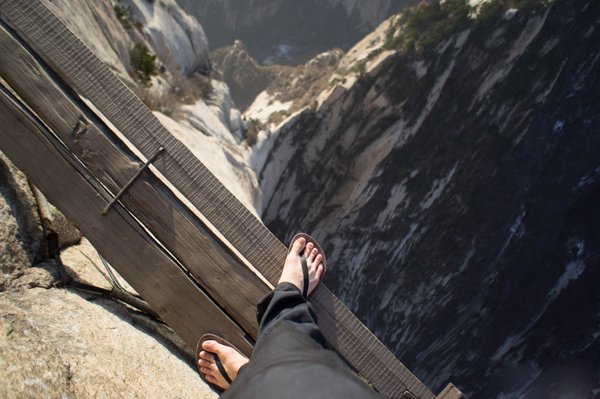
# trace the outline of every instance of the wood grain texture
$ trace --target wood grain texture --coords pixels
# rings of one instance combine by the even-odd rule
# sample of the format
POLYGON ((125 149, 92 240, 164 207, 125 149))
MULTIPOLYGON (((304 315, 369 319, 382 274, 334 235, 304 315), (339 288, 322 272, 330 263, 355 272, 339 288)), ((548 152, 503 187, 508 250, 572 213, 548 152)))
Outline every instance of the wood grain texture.
MULTIPOLYGON (((186 268, 190 273, 208 292, 254 339, 258 329, 255 312, 255 304, 270 289, 257 276, 240 263, 212 234, 152 173, 143 172, 121 198, 121 203, 134 213, 137 217, 186 268)), ((3 77, 36 114, 43 115, 44 122, 53 130, 62 141, 83 163, 101 183, 114 193, 126 184, 138 171, 142 163, 122 145, 110 138, 115 136, 78 98, 66 94, 69 90, 13 38, 4 28, 0 27, 0 52, 5 55, 0 60, 0 72, 3 77)))
POLYGON ((250 353, 252 347, 245 338, 245 332, 232 320, 190 279, 140 226, 129 213, 120 208, 103 218, 98 217, 109 197, 108 193, 96 182, 94 178, 46 128, 16 100, 4 91, 0 89, 0 121, 3 129, 0 135, 0 148, 54 204, 64 211, 67 217, 78 221, 82 231, 90 241, 123 276, 148 302, 167 323, 174 328, 192 349, 202 334, 217 329, 227 333, 228 337, 246 353, 250 353))
MULTIPOLYGON (((1 18, 10 24, 61 77, 66 82, 79 94, 89 99, 147 158, 160 146, 167 148, 167 154, 159 158, 155 164, 159 170, 210 222, 269 282, 276 284, 287 251, 286 247, 231 194, 186 147, 165 130, 155 117, 127 87, 121 82, 39 1, 18 0, 14 1, 0 0, 1 18)), ((435 396, 375 337, 364 326, 329 290, 322 286, 313 299, 324 333, 345 360, 380 391, 385 397, 398 398, 408 389, 418 397, 431 399, 435 396)))
POLYGON ((467 396, 462 393, 457 387, 452 384, 448 384, 444 389, 437 397, 437 399, 467 399, 467 396))

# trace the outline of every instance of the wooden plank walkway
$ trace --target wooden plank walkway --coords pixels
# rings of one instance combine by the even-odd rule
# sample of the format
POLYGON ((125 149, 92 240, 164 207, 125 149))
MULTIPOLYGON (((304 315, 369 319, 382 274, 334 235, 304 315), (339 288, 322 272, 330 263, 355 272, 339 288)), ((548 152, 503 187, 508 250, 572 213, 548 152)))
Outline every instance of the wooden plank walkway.
MULTIPOLYGON (((249 270, 231 257, 226 249, 219 244, 201 222, 182 205, 178 199, 149 173, 143 173, 128 190, 122 201, 177 259, 198 260, 185 265, 190 273, 208 292, 220 304, 253 335, 257 333, 254 305, 269 288, 249 270), (222 290, 225 285, 230 291, 222 290)), ((5 55, 0 61, 3 77, 37 115, 44 115, 44 122, 69 149, 92 173, 98 180, 115 194, 141 166, 141 162, 129 151, 115 141, 114 135, 86 106, 81 100, 72 95, 68 98, 64 93, 68 93, 69 88, 52 79, 49 72, 4 29, 0 27, 0 51, 5 55)))
POLYGON ((251 350, 250 344, 244 339, 245 333, 235 322, 216 306, 212 301, 173 261, 142 228, 125 209, 116 209, 108 215, 103 223, 98 223, 98 215, 106 204, 109 197, 90 174, 56 139, 41 122, 18 101, 8 94, 2 86, 0 93, 0 119, 2 123, 1 148, 53 202, 80 226, 84 227, 83 232, 109 262, 114 263, 125 279, 135 283, 134 287, 169 325, 177 327, 177 332, 188 344, 197 340, 197 331, 209 331, 215 324, 227 327, 231 337, 247 351, 251 350))
MULTIPOLYGON (((2 130, 0 147, 59 208, 77 224, 94 245, 182 338, 192 347, 203 332, 221 333, 249 353, 256 334, 255 303, 277 281, 287 250, 264 225, 237 201, 193 154, 167 131, 133 93, 38 0, 0 0, 0 75, 7 85, 0 94, 2 130), (103 217, 102 211, 113 194, 117 192, 161 146, 165 149, 145 172, 140 175, 117 204, 103 217)), ((432 398, 436 397, 325 287, 320 287, 312 299, 327 338, 342 357, 387 398, 432 398)))

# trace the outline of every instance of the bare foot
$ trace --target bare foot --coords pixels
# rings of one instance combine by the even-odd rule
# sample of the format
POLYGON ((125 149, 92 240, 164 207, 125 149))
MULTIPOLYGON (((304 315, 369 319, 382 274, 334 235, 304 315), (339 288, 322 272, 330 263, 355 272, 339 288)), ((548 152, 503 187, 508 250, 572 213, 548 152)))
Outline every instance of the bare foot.
POLYGON ((308 269, 308 274, 309 280, 307 296, 311 293, 318 284, 325 268, 322 263, 323 256, 311 241, 307 243, 305 237, 300 237, 293 242, 292 247, 287 256, 279 283, 287 282, 293 284, 302 292, 303 286, 303 274, 300 254, 304 253, 308 269))
POLYGON ((208 340, 202 343, 202 350, 199 354, 198 364, 201 372, 207 381, 219 387, 224 390, 228 388, 230 384, 221 373, 215 361, 215 354, 217 355, 231 381, 234 381, 238 374, 239 369, 250 360, 230 346, 225 345, 213 340, 208 340))

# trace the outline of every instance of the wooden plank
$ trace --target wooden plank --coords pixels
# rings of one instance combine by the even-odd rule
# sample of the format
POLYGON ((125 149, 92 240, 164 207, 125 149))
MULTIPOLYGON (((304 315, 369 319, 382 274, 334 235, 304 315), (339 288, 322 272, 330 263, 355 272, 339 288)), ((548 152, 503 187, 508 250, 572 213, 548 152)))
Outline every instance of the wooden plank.
POLYGON ((437 399, 467 399, 467 396, 462 393, 457 387, 450 383, 444 389, 437 397, 437 399))
MULTIPOLYGON (((272 283, 276 283, 287 251, 285 246, 240 203, 222 185, 192 153, 169 133, 135 95, 101 62, 39 1, 19 0, 0 0, 1 18, 10 24, 62 78, 80 94, 89 99, 147 158, 160 146, 168 148, 168 154, 157 161, 156 166, 173 184, 210 222, 225 238, 234 247, 272 283)), ((386 397, 400 398, 408 388, 416 397, 432 399, 434 395, 394 356, 360 322, 329 290, 322 286, 314 300, 324 333, 343 357, 386 397)))
MULTIPOLYGON (((252 337, 256 337, 258 328, 255 312, 255 304, 270 289, 265 283, 246 267, 217 240, 201 221, 186 207, 151 173, 143 173, 120 200, 136 216, 187 269, 190 273, 208 292, 252 337)), ((8 32, 0 25, 0 52, 5 55, 0 59, 0 74, 37 115, 43 115, 44 122, 102 183, 113 192, 117 192, 137 171, 142 163, 126 148, 114 140, 115 136, 80 99, 69 95, 70 89, 54 76, 8 32)))
POLYGON ((192 349, 203 332, 218 330, 224 333, 247 353, 251 353, 251 346, 245 338, 245 332, 222 311, 171 259, 125 210, 119 209, 103 218, 98 217, 109 197, 90 175, 35 117, 26 111, 23 106, 1 87, 0 94, 0 118, 2 132, 0 136, 0 148, 54 204, 64 211, 67 217, 80 222, 79 226, 90 241, 157 312, 183 339, 192 349))

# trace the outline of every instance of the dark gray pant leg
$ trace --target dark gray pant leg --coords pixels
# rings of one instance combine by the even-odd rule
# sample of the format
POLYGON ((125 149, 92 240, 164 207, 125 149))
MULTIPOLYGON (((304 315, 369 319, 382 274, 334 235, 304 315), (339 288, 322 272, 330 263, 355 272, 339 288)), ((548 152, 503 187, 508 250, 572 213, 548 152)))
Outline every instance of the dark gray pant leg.
POLYGON ((359 399, 382 398, 372 390, 347 367, 335 352, 329 350, 326 340, 317 325, 316 315, 311 306, 302 296, 299 290, 291 284, 286 283, 280 285, 261 300, 257 306, 257 315, 260 326, 258 338, 250 362, 241 368, 236 379, 222 396, 223 399, 272 399, 328 399, 332 398, 359 399))
POLYGON ((290 283, 282 283, 276 287, 273 291, 263 297, 257 305, 257 320, 259 324, 259 332, 257 341, 255 346, 255 350, 260 347, 263 336, 279 322, 286 321, 294 328, 303 334, 311 338, 323 348, 328 349, 329 346, 325 338, 317 325, 317 317, 311 305, 301 294, 297 287, 290 283))

